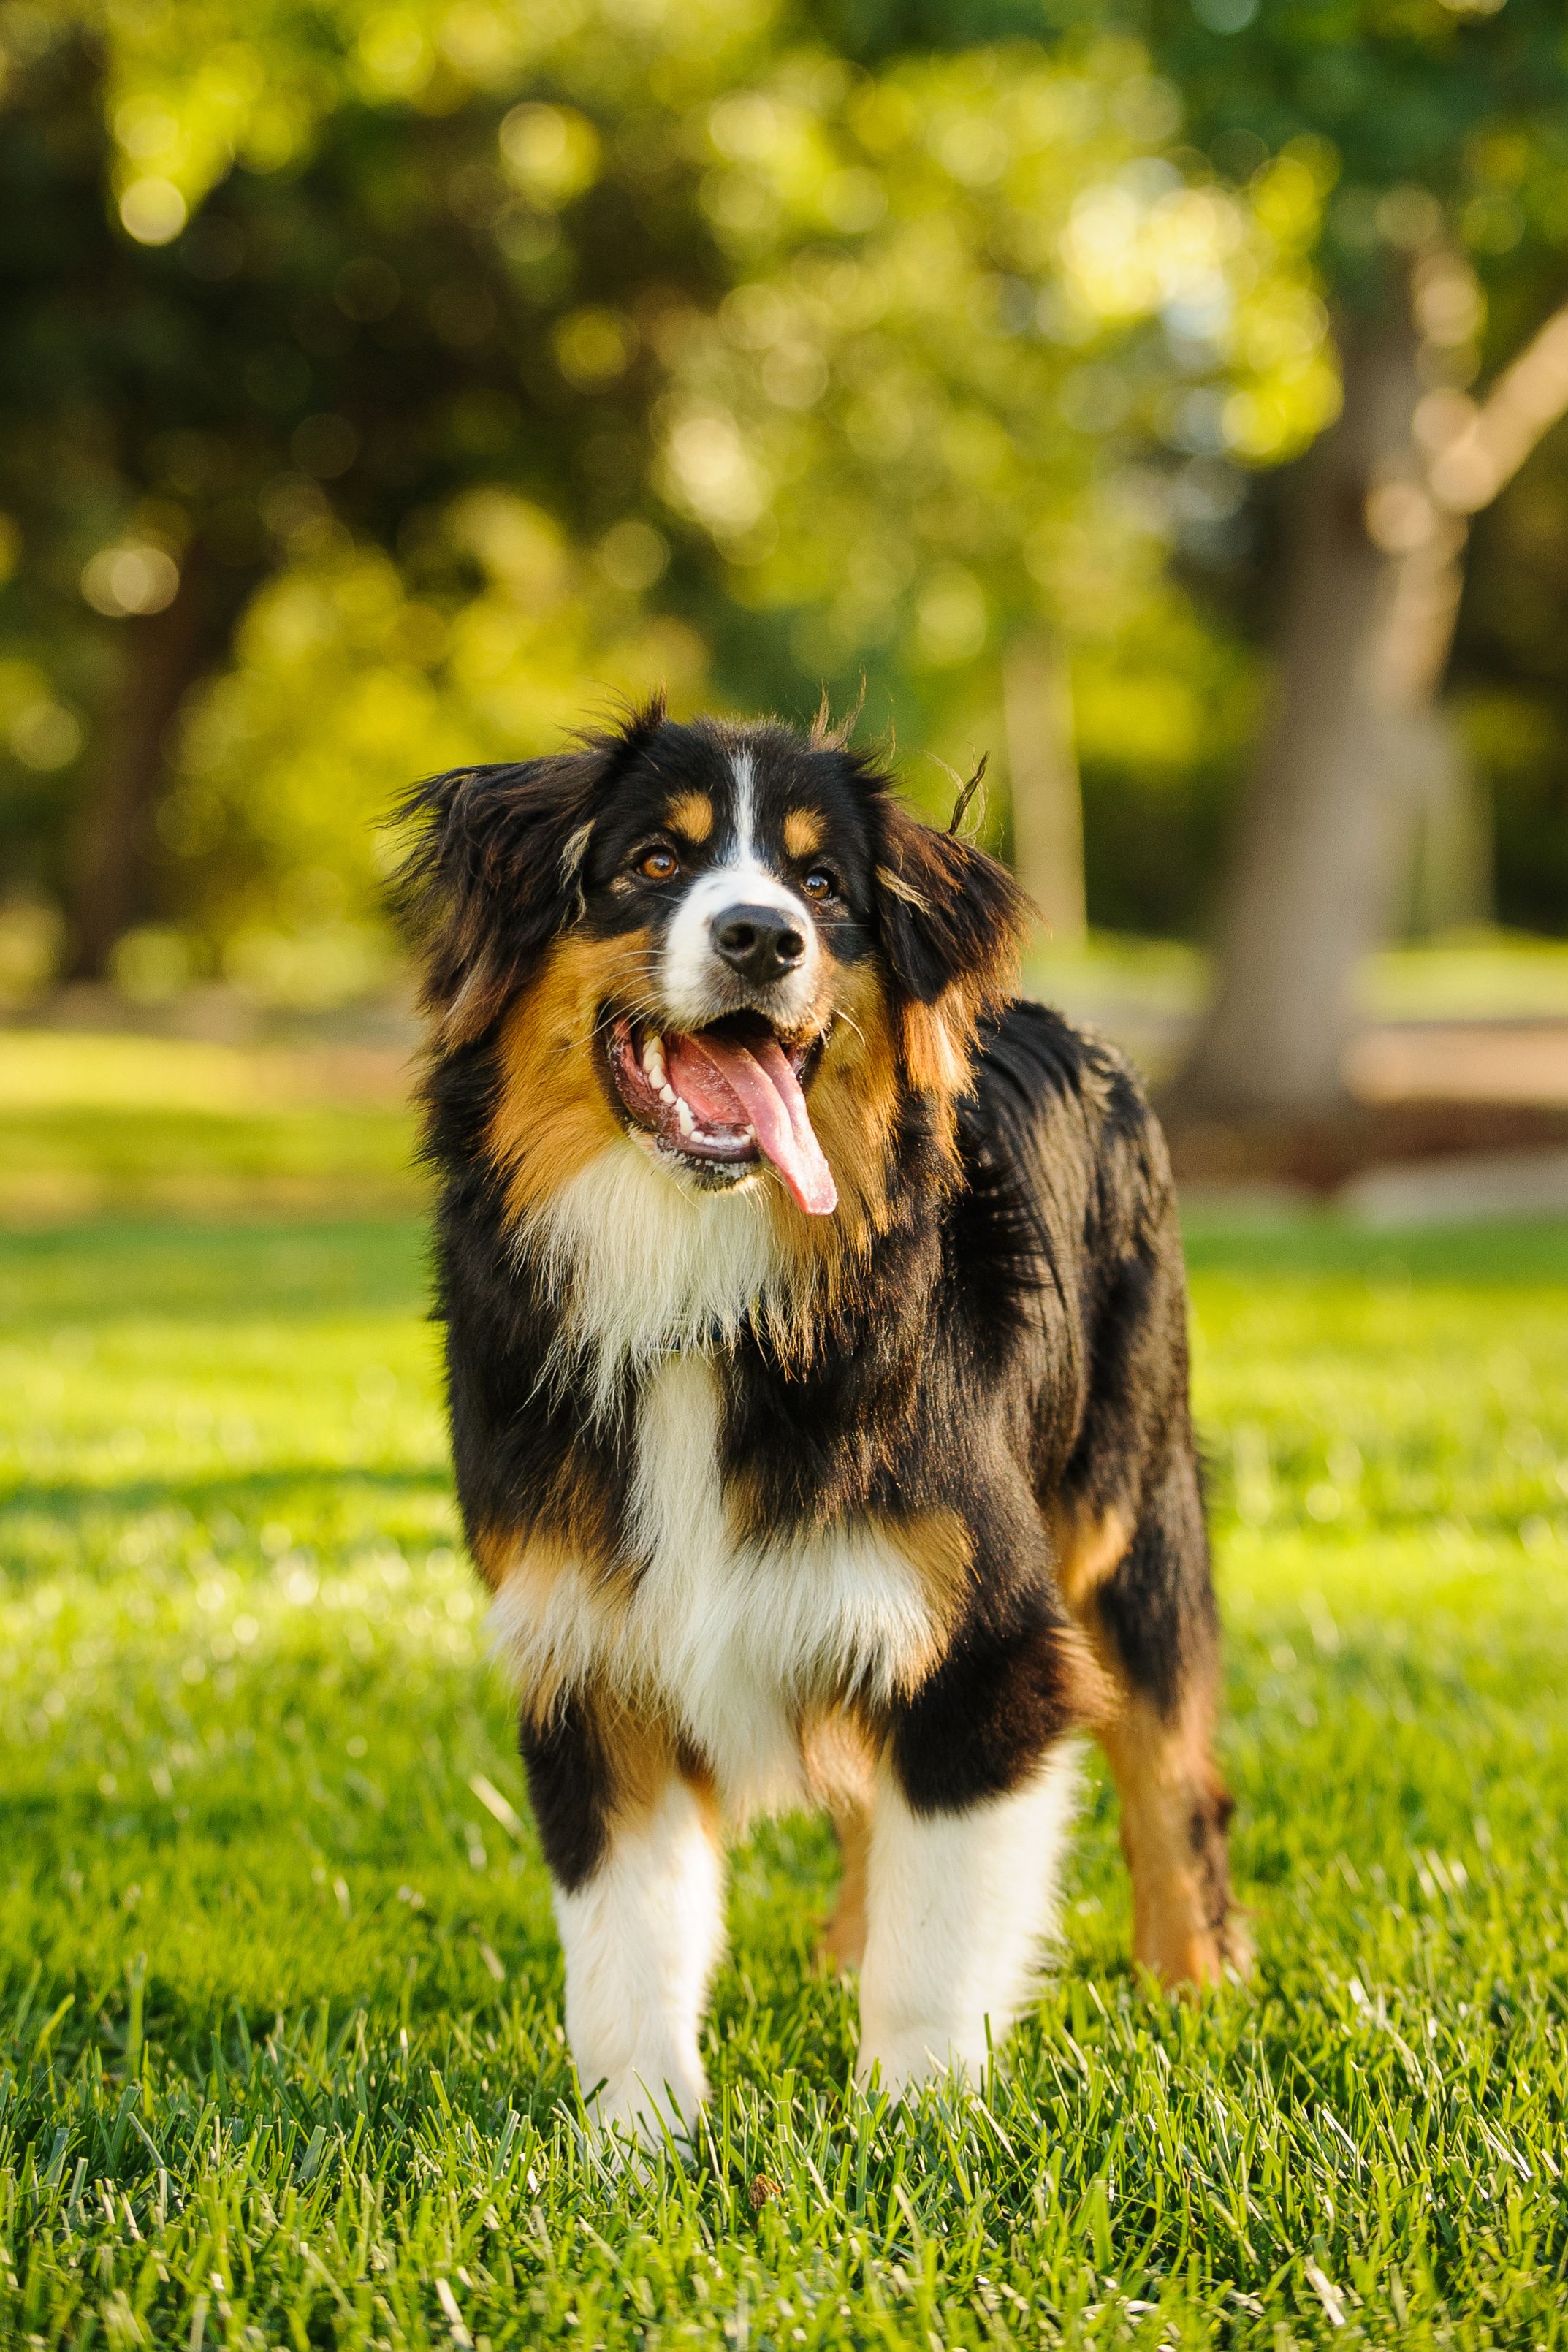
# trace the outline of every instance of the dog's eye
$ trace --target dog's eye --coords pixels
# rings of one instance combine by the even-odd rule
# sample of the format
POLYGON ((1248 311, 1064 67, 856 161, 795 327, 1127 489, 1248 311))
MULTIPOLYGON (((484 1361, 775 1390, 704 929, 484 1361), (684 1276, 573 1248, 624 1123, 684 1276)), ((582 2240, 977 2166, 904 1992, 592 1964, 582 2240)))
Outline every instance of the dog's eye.
POLYGON ((802 887, 807 898, 816 902, 825 901, 835 894, 834 877, 825 868, 815 868, 805 877, 802 887))
POLYGON ((679 869, 679 861, 673 851, 664 845, 656 845, 644 850, 637 860, 637 871, 647 879, 660 882, 670 879, 679 869))

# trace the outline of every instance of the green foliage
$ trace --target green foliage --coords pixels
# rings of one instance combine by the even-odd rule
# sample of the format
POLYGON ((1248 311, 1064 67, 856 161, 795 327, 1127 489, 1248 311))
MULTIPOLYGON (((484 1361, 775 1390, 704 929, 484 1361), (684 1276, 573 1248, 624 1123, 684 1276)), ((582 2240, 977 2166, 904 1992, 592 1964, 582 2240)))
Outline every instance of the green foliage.
POLYGON ((1186 610, 1159 585, 1167 532, 1159 473, 1131 460, 1222 416, 1229 446, 1259 463, 1300 446, 1333 405, 1323 317, 1305 262, 1321 189, 1289 158, 1242 196, 1184 178, 1178 102, 1127 39, 981 50, 854 73, 784 12, 649 8, 627 29, 604 11, 247 7, 201 11, 63 9, 14 41, 12 208, 50 217, 47 247, 16 242, 7 258, 18 329, 0 366, 0 407, 17 416, 0 488, 33 561, 11 597, 16 657, 0 704, 27 779, 9 814, 43 883, 60 880, 77 753, 96 730, 106 740, 184 572, 210 620, 155 809, 130 850, 146 864, 145 913, 176 919, 198 957, 246 972, 374 919, 371 819, 397 782, 423 767, 539 748, 611 690, 814 705, 821 684, 871 672, 874 703, 955 750, 994 721, 996 654, 1016 626, 1039 614, 1114 673, 1124 644, 1186 610))
POLYGON ((565 713, 667 671, 678 690, 694 667, 690 633, 642 622, 637 600, 668 562, 667 543, 637 519, 650 383, 640 341, 659 305, 705 299, 718 272, 677 138, 686 108, 725 75, 729 37, 687 10, 671 36, 607 42, 602 26, 487 48, 475 10, 462 19, 472 74, 416 107, 375 13, 210 8, 205 44, 182 13, 113 11, 76 41, 24 11, 5 158, 8 220, 46 219, 42 240, 12 232, 3 259, 13 324, 0 364, 0 406, 9 417, 0 486, 25 562, 5 615, 17 656, 0 677, 0 709, 21 769, 6 815, 44 884, 61 880, 79 751, 121 728, 183 574, 204 623, 181 651, 189 683, 228 662, 230 625, 248 606, 233 695, 195 705, 169 791, 127 848, 148 866, 148 898, 222 937, 263 913, 300 929, 289 877, 336 915, 363 918, 374 894, 364 819, 430 757, 536 748, 565 713), (500 742, 497 700, 509 671, 531 727, 500 742), (358 709, 343 713, 318 681, 353 662, 363 685, 358 709), (289 835, 303 803, 332 835, 331 855, 289 835), (258 747, 235 746, 258 699, 267 710, 258 747), (105 177, 117 192, 119 219, 105 218, 105 177), (329 708, 342 734, 318 740, 329 708), (295 668, 277 677, 284 638, 295 668))
POLYGON ((376 548, 331 544, 299 554, 256 594, 236 641, 233 667, 192 700, 174 786, 160 816, 165 839, 184 855, 209 930, 225 939, 224 970, 242 984, 293 938, 308 949, 342 924, 374 925, 383 878, 396 845, 384 835, 393 797, 412 779, 471 761, 519 758, 553 750, 616 694, 636 699, 666 687, 679 709, 694 702, 706 666, 701 640, 679 620, 648 618, 626 576, 639 563, 663 566, 666 542, 647 525, 623 520, 593 551, 573 547, 545 509, 501 488, 477 488, 447 509, 418 553, 401 566, 376 548))
MULTIPOLYGON (((1094 910, 1101 920, 1198 928, 1258 693, 1257 478, 1306 446, 1338 398, 1325 291, 1385 292, 1391 268, 1447 225, 1483 281, 1449 342, 1451 384, 1510 353, 1561 292, 1568 100, 1551 0, 1452 9, 1438 0, 1149 0, 1138 10, 970 8, 719 0, 521 9, 503 0, 49 3, 0 19, 0 283, 9 322, 0 356, 0 851, 37 946, 109 794, 101 772, 133 724, 182 577, 200 617, 177 651, 174 724, 147 719, 148 803, 113 846, 154 935, 126 952, 271 985, 283 1002, 364 991, 384 959, 372 818, 421 768, 541 748, 563 724, 665 677, 676 699, 810 711, 824 683, 952 760, 1000 745, 998 658, 1019 628, 1044 623, 1068 641, 1079 707, 1094 910)), ((1552 818, 1547 760, 1493 765, 1528 837, 1552 818)), ((1511 614, 1472 658, 1512 672, 1524 625, 1511 614)), ((1504 810, 1505 876, 1531 884, 1504 810)))
POLYGON ((952 696, 953 676, 981 664, 983 703, 999 647, 1033 620, 1114 665, 1121 638, 1159 607, 1164 542, 1157 489, 1124 462, 1133 450, 1181 436, 1184 406, 1222 418, 1226 444, 1250 461, 1272 461, 1305 446, 1338 400, 1322 310, 1299 257, 1314 236, 1318 192, 1310 174, 1289 160, 1242 199, 1187 184, 1168 155, 1181 111, 1131 44, 1106 41, 1053 58, 1022 47, 900 66, 868 82, 798 59, 710 111, 708 207, 743 275, 711 322, 684 333, 674 356, 660 479, 667 499, 707 527, 738 571, 731 592, 749 604, 793 608, 800 667, 838 676, 880 659, 952 696))
POLYGON ((1342 177, 1329 219, 1326 256, 1336 276, 1352 284, 1366 278, 1380 246, 1416 247, 1447 220, 1476 256, 1500 262, 1529 238, 1556 257, 1568 243, 1561 166, 1568 153, 1568 98, 1562 13, 1551 0, 1150 0, 1142 14, 1155 57, 1184 93, 1197 134, 1244 163, 1302 137, 1329 142, 1342 177))
POLYGON ((419 1233, 410 1223, 120 1223, 10 1235, 0 1258, 0 1690, 10 1891, 0 1927, 0 2333, 43 2345, 392 2344, 1218 2345, 1563 2343, 1564 1874, 1557 1822, 1568 1796, 1561 1695, 1568 1662, 1568 1243, 1561 1230, 1365 1238, 1321 1223, 1194 1234, 1199 1412, 1212 1463, 1230 1654, 1227 1765, 1239 1795, 1237 1861, 1261 1955, 1256 1982, 1186 2012, 1147 2000, 1126 1975, 1127 1900, 1109 1796, 1096 1769, 1072 1861, 1063 1958, 983 2105, 931 2097, 899 2124, 848 2093, 854 1997, 811 1957, 831 1888, 831 1843, 816 1823, 778 1822, 740 1850, 709 2053, 719 2095, 697 2162, 611 2172, 574 2129, 548 1898, 471 1580, 456 1557, 419 1233))

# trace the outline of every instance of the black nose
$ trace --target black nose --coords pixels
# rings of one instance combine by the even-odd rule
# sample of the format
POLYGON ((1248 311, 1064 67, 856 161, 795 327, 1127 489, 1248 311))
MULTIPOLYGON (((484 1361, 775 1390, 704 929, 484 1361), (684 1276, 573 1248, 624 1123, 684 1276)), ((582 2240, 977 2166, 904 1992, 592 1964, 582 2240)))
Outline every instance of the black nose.
POLYGON ((716 953, 743 977, 758 985, 773 982, 802 963, 805 951, 805 936, 798 922, 782 909, 756 905, 742 905, 731 908, 713 919, 712 938, 716 953))

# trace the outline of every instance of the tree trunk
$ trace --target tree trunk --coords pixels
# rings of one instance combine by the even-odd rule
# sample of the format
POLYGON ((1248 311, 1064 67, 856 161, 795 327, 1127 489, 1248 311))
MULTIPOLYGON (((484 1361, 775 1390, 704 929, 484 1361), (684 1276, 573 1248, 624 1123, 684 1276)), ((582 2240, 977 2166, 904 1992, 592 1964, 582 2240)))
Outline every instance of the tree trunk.
POLYGON ((1416 368, 1418 336, 1403 287, 1378 317, 1357 322, 1344 344, 1344 411, 1309 463, 1301 487, 1277 691, 1247 803, 1224 934, 1218 992, 1173 1097, 1180 1110, 1220 1115, 1318 1110, 1343 1100, 1342 1060, 1354 1025, 1353 987, 1362 956, 1382 938, 1400 883, 1423 731, 1410 721, 1430 700, 1450 636, 1464 527, 1432 506, 1413 438, 1413 416, 1423 388, 1416 368))
POLYGON ((233 591, 228 578, 217 578, 197 548, 188 551, 176 594, 163 611, 115 623, 122 642, 121 679, 100 720, 79 832, 70 911, 73 944, 70 977, 97 980, 106 975, 114 944, 127 929, 148 912, 152 872, 143 829, 165 772, 167 732, 186 693, 226 640, 233 616, 233 591))
POLYGON ((1016 868, 1018 880, 1045 917, 1055 944, 1071 948, 1083 944, 1086 919, 1080 784, 1076 757, 1069 677, 1060 649, 1044 631, 1030 631, 1013 640, 1003 659, 1003 687, 1016 868))
POLYGON ((1429 885, 1458 912, 1467 886, 1479 912, 1486 825, 1452 729, 1437 703, 1458 609, 1468 518, 1496 497, 1568 407, 1568 304, 1551 315, 1479 404, 1452 389, 1423 394, 1417 319, 1436 345, 1466 340, 1465 263, 1439 245, 1418 259, 1379 318, 1359 323, 1343 350, 1345 410, 1307 469, 1288 600, 1279 687, 1247 809, 1228 911, 1216 998, 1168 1104, 1176 1116, 1313 1111, 1343 1100, 1342 1056, 1354 1024, 1353 986, 1362 957, 1384 937, 1422 807, 1449 834, 1447 882, 1429 885))

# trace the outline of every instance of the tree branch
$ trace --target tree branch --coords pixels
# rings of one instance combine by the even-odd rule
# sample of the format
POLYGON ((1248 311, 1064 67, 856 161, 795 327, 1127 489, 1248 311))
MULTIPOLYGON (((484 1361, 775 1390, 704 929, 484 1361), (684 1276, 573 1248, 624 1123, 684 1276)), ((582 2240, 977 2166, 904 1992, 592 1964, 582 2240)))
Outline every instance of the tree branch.
POLYGON ((1470 515, 1491 502, 1522 465, 1546 433, 1568 410, 1568 304, 1553 314, 1515 361, 1504 372, 1482 404, 1451 394, 1444 408, 1452 420, 1428 468, 1431 489, 1438 504, 1453 514, 1470 515))

